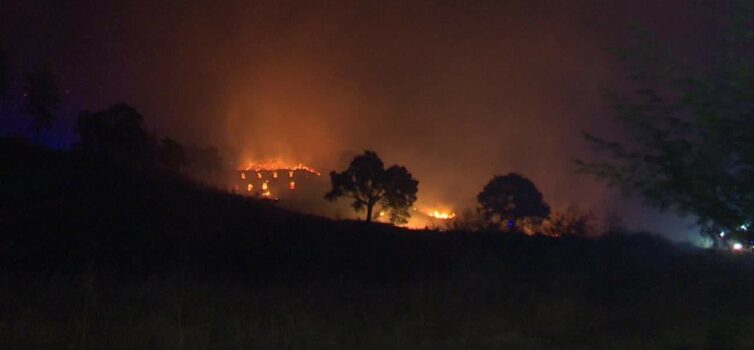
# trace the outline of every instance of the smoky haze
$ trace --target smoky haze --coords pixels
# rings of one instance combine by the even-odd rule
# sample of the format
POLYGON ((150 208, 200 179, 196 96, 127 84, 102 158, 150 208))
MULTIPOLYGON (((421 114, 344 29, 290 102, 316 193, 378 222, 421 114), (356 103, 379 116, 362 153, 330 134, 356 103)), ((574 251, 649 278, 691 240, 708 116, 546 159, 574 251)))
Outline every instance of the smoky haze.
MULTIPOLYGON (((122 100, 142 111, 151 127, 187 143, 218 145, 235 166, 260 159, 304 162, 325 173, 333 169, 343 170, 351 156, 367 149, 375 150, 387 164, 404 164, 420 182, 418 206, 446 206, 458 210, 471 206, 477 193, 493 175, 515 171, 531 178, 556 210, 572 202, 586 208, 627 210, 627 220, 641 227, 667 231, 666 219, 634 206, 612 204, 620 197, 597 182, 574 173, 571 158, 590 156, 581 134, 584 130, 614 133, 600 91, 619 82, 620 68, 603 48, 627 43, 627 26, 635 22, 655 31, 683 53, 703 52, 703 35, 714 22, 714 3, 699 1, 574 1, 313 1, 230 1, 226 2, 166 1, 95 2, 81 1, 38 3, 11 1, 0 6, 8 17, 1 24, 14 62, 22 66, 49 59, 70 94, 71 109, 97 109, 122 100)), ((689 232, 685 225, 675 225, 670 231, 689 232)))

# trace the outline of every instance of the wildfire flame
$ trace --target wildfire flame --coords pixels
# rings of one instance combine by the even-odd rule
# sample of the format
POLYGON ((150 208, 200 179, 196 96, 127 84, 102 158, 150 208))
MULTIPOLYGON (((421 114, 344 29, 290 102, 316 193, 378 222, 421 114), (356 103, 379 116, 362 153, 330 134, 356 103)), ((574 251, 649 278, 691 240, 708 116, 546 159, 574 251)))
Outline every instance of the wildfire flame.
POLYGON ((455 217, 456 215, 454 212, 445 210, 438 210, 434 209, 436 210, 427 210, 425 213, 429 216, 436 219, 445 220, 451 219, 455 217))
POLYGON ((294 165, 289 164, 282 162, 262 162, 258 163, 251 163, 246 166, 243 170, 252 171, 274 171, 274 177, 277 177, 277 171, 289 171, 289 177, 293 177, 292 175, 293 171, 303 171, 319 176, 321 175, 321 173, 312 168, 301 163, 294 165))

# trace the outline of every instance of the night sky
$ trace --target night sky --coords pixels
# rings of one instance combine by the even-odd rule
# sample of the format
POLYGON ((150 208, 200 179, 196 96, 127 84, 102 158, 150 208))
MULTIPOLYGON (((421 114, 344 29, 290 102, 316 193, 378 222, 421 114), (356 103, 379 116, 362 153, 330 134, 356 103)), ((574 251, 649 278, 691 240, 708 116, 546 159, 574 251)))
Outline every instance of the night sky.
MULTIPOLYGON (((552 1, 181 1, 0 1, 0 39, 12 58, 17 93, 21 82, 18 72, 48 60, 67 92, 58 125, 46 137, 57 146, 72 142, 72 122, 80 109, 98 110, 122 100, 142 111, 150 128, 188 144, 216 144, 233 164, 272 159, 307 163, 324 172, 343 168, 353 155, 365 149, 375 150, 387 164, 404 164, 420 181, 419 204, 448 206, 459 210, 471 206, 477 193, 493 175, 516 171, 531 178, 556 210, 572 202, 603 214, 606 209, 620 210, 630 227, 655 230, 675 239, 696 239, 698 234, 681 220, 639 207, 635 200, 623 200, 619 193, 583 175, 575 174, 572 158, 589 157, 591 151, 580 135, 585 131, 621 137, 600 94, 607 87, 621 87, 621 67, 604 49, 628 44, 630 24, 638 24, 654 32, 686 62, 698 65, 714 42, 721 1, 590 0, 552 1)), ((4 115, 2 123, 11 129, 22 129, 18 116, 4 115)))

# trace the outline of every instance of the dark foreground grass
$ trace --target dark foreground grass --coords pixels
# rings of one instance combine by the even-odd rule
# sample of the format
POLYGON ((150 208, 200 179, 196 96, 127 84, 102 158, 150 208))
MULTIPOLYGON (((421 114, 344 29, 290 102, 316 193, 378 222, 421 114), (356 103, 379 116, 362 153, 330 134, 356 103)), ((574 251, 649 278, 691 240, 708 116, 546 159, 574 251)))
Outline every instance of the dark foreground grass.
POLYGON ((749 257, 678 248, 651 235, 609 236, 598 239, 558 239, 491 233, 408 231, 387 226, 325 220, 282 211, 266 204, 213 191, 165 174, 136 174, 64 154, 48 152, 5 140, 2 144, 0 174, 0 349, 754 349, 754 267, 749 257))

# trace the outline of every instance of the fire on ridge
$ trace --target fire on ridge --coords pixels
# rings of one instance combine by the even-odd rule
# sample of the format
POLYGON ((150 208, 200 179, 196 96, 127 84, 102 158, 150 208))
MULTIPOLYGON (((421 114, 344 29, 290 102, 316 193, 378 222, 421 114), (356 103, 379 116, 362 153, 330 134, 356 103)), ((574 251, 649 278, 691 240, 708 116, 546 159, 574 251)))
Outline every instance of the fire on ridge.
POLYGON ((298 190, 301 186, 314 181, 322 174, 311 167, 300 163, 293 165, 281 162, 262 162, 254 163, 252 162, 236 171, 235 181, 232 188, 234 192, 243 194, 253 196, 277 200, 283 198, 290 197, 290 192, 298 190))
POLYGON ((287 164, 282 162, 263 162, 255 163, 251 162, 245 167, 244 171, 253 171, 257 172, 264 171, 302 171, 310 173, 319 176, 322 174, 312 168, 301 163, 294 165, 287 164))
MULTIPOLYGON (((311 210, 311 203, 323 202, 315 207, 321 208, 324 204, 322 196, 327 190, 329 182, 321 177, 321 173, 310 166, 300 163, 277 161, 268 161, 264 162, 252 162, 239 166, 232 176, 231 191, 242 195, 268 199, 285 201, 288 207, 305 211, 311 210), (309 204, 301 207, 296 207, 297 202, 309 204)), ((456 213, 446 206, 420 204, 412 208, 412 217, 406 227, 414 229, 420 229, 428 227, 442 227, 444 222, 456 218, 456 213)), ((379 211, 376 220, 385 221, 387 217, 385 211, 379 211)))

